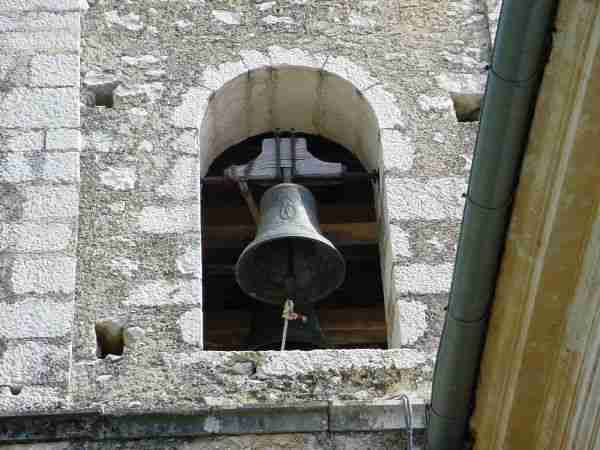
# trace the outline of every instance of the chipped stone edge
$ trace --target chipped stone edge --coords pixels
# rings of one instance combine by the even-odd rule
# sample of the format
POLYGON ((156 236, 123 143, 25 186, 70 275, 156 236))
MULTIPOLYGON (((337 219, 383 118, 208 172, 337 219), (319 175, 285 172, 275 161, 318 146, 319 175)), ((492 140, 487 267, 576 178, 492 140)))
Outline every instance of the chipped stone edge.
MULTIPOLYGON (((184 436, 196 436, 220 434, 238 435, 243 434, 293 433, 355 431, 379 431, 406 430, 406 419, 404 406, 401 400, 394 399, 369 402, 350 401, 314 402, 286 405, 277 404, 251 405, 240 407, 215 407, 190 410, 162 410, 113 412, 109 415, 103 414, 102 409, 68 410, 42 415, 27 414, 1 418, 4 426, 0 432, 0 443, 7 442, 17 443, 67 439, 92 439, 97 440, 184 436)), ((421 431, 425 429, 426 404, 416 404, 412 406, 412 430, 421 431)))

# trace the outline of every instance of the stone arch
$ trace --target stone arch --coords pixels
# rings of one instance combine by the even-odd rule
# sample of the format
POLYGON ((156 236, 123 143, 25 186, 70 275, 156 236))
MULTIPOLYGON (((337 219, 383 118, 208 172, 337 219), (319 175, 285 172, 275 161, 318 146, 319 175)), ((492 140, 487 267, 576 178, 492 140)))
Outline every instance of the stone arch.
POLYGON ((378 118, 363 94, 349 82, 334 74, 323 70, 298 66, 269 66, 249 71, 227 82, 212 94, 206 108, 199 132, 200 162, 203 175, 215 158, 228 148, 250 137, 270 132, 277 129, 290 130, 323 136, 342 145, 351 151, 369 171, 379 169, 380 150, 378 118))
MULTIPOLYGON (((213 161, 228 148, 251 137, 279 129, 319 135, 343 145, 357 157, 367 170, 378 170, 381 175, 390 170, 405 172, 412 168, 413 146, 405 136, 405 125, 402 112, 395 102, 394 97, 363 69, 342 57, 335 57, 321 61, 317 58, 310 59, 302 50, 288 50, 288 61, 271 57, 268 61, 256 61, 258 52, 242 53, 243 61, 207 68, 203 74, 204 85, 190 89, 184 96, 183 103, 175 111, 172 117, 175 126, 189 129, 179 141, 187 147, 186 153, 199 153, 200 176, 205 175, 213 161)), ((388 321, 388 345, 392 347, 400 345, 400 327, 395 326, 391 317, 398 317, 391 306, 394 296, 392 235, 394 231, 389 225, 383 182, 375 187, 375 204, 380 231, 380 250, 384 296, 388 321)))

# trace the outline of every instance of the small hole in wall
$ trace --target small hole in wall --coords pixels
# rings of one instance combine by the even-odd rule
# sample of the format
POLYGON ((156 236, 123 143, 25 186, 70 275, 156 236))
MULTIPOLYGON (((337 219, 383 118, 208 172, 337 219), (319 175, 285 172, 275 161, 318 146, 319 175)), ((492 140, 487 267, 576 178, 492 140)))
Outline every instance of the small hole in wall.
POLYGON ((23 386, 21 385, 11 385, 9 387, 11 394, 16 396, 20 394, 23 388, 23 386))
POLYGON ((482 94, 449 93, 452 99, 458 123, 459 122, 475 122, 479 121, 482 99, 482 94))
POLYGON ((109 354, 122 356, 124 349, 124 335, 123 337, 124 328, 121 323, 111 320, 104 320, 96 323, 95 328, 97 347, 96 354, 98 358, 104 358, 109 354))
POLYGON ((91 93, 92 100, 88 102, 92 104, 89 106, 112 108, 114 105, 114 92, 119 83, 106 83, 93 86, 87 86, 87 88, 91 93))

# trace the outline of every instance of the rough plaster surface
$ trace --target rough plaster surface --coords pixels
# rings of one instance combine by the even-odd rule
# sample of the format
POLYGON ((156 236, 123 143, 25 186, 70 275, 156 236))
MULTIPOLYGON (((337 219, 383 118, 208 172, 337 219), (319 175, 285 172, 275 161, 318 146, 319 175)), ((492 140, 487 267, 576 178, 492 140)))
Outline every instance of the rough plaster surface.
MULTIPOLYGON (((0 324, 0 336, 45 335, 46 341, 26 349, 41 366, 50 367, 45 349, 60 349, 60 363, 47 375, 52 390, 0 398, 1 412, 39 410, 56 405, 68 373, 68 362, 72 328, 73 357, 67 406, 74 408, 99 407, 118 411, 317 400, 386 398, 406 391, 418 401, 426 401, 452 268, 457 228, 476 124, 457 122, 453 112, 456 97, 482 95, 482 69, 488 61, 489 35, 482 2, 475 0, 423 2, 401 11, 388 2, 238 2, 218 5, 196 0, 119 2, 95 0, 78 26, 79 0, 0 0, 0 11, 9 13, 0 22, 0 45, 7 57, 0 64, 0 75, 15 85, 0 97, 0 174, 4 174, 0 216, 14 233, 0 239, 11 255, 2 268, 0 291, 12 299, 2 306, 8 315, 29 314, 34 321, 19 331, 5 319, 0 324), (382 225, 382 270, 390 328, 389 351, 333 351, 281 354, 201 352, 200 205, 199 178, 219 152, 251 135, 272 130, 274 125, 328 136, 354 152, 367 168, 380 170, 379 220, 382 225), (94 323, 107 319, 121 321, 132 332, 123 356, 97 360, 94 323), (114 108, 93 107, 91 91, 115 87, 114 108), (58 325, 58 319, 71 314, 67 304, 75 289, 74 324, 58 325), (82 147, 80 170, 71 153, 82 147), (50 296, 43 306, 29 297, 50 296), (81 99, 74 74, 81 71, 81 99), (39 223, 56 232, 41 235, 39 223), (27 19, 22 11, 38 11, 27 19)), ((26 344, 9 339, 9 350, 0 355, 1 375, 11 382, 44 384, 17 349, 26 344), (6 359, 21 369, 19 377, 12 376, 6 359)), ((340 443, 333 437, 306 444, 307 448, 385 447, 373 436, 340 443)), ((251 436, 217 445, 257 445, 251 436)), ((181 448, 203 448, 200 441, 180 443, 181 448)))

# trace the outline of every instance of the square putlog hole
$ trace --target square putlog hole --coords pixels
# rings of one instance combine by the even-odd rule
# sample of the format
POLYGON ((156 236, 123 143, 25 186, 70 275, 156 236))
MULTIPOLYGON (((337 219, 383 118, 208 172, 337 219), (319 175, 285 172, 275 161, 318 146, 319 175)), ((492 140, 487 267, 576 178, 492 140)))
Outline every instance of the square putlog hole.
POLYGON ((103 320, 96 323, 95 328, 97 347, 96 353, 97 357, 102 359, 110 354, 120 356, 123 354, 124 348, 124 328, 121 323, 113 320, 103 320))

